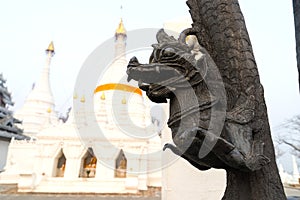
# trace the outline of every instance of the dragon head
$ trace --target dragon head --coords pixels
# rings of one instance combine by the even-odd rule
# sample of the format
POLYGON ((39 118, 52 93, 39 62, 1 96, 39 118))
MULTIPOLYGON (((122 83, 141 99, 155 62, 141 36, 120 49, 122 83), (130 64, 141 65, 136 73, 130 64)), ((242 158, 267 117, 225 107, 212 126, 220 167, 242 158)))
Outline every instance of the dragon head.
MULTIPOLYGON (((168 36, 162 28, 156 35, 158 43, 152 45, 153 49, 152 55, 150 57, 149 64, 141 64, 135 56, 129 62, 127 70, 128 77, 128 81, 133 79, 139 82, 139 87, 146 92, 149 99, 157 103, 166 102, 166 99, 171 97, 173 91, 179 88, 183 88, 195 85, 196 84, 203 80, 201 69, 198 65, 195 55, 192 51, 193 47, 189 46, 185 41, 185 38, 176 40, 173 36, 168 36)), ((178 38, 183 38, 182 36, 178 38)))

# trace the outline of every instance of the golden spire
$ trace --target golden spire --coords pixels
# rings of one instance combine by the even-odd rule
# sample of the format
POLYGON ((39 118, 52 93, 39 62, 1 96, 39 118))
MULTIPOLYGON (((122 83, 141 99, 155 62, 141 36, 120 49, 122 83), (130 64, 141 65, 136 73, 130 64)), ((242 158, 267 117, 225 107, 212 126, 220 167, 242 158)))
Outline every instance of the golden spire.
POLYGON ((53 41, 52 40, 50 44, 49 44, 47 49, 46 50, 47 55, 50 51, 53 57, 54 53, 55 54, 53 41))
POLYGON ((122 18, 121 19, 121 20, 118 27, 116 31, 116 34, 124 34, 125 35, 126 34, 126 30, 124 26, 122 18))
POLYGON ((47 49, 49 51, 55 52, 54 51, 54 45, 52 40, 47 49))

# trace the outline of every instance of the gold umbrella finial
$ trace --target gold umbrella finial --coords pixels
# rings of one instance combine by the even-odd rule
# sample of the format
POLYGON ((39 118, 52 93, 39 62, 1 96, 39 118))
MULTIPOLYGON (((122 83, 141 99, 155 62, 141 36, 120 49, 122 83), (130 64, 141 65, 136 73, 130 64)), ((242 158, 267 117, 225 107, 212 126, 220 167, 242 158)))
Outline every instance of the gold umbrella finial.
POLYGON ((117 29, 116 30, 116 34, 124 34, 125 35, 126 34, 126 30, 124 26, 122 18, 121 19, 121 20, 117 29))

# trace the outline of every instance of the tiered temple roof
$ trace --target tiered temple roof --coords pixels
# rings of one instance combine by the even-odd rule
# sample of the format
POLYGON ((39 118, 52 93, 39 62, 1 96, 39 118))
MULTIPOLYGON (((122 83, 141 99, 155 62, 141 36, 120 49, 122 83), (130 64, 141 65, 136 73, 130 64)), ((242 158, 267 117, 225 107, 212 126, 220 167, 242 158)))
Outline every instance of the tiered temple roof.
POLYGON ((6 80, 4 79, 2 74, 0 74, 0 140, 9 140, 14 137, 16 139, 20 140, 25 139, 29 139, 29 137, 23 135, 23 130, 17 127, 15 124, 21 123, 21 121, 13 117, 13 112, 8 110, 8 106, 13 106, 14 104, 11 99, 11 95, 8 91, 6 85, 5 87, 6 80))

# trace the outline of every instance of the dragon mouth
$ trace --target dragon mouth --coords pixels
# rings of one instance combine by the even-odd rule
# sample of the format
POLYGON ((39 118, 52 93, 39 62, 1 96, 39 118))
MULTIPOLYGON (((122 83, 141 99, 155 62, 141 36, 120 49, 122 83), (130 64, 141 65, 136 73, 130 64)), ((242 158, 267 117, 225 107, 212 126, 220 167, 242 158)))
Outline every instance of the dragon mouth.
POLYGON ((141 89, 145 91, 149 90, 150 87, 159 86, 157 85, 163 86, 167 86, 170 81, 171 83, 174 78, 183 77, 182 72, 172 67, 160 63, 140 64, 135 56, 129 62, 127 69, 128 78, 127 79, 128 83, 131 79, 138 81, 138 85, 141 89))
POLYGON ((144 91, 148 91, 150 88, 150 84, 147 84, 143 83, 141 79, 139 79, 138 83, 138 87, 144 91))

